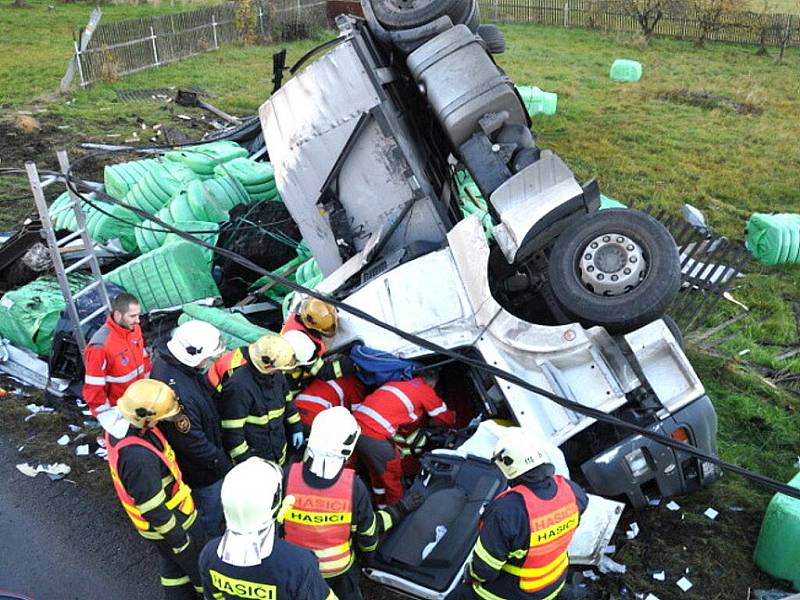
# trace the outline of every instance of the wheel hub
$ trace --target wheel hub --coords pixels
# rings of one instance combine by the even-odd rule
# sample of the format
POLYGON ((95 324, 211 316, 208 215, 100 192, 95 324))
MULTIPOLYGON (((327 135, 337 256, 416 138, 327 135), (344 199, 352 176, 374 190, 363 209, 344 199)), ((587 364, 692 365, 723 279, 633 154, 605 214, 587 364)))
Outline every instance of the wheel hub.
POLYGON ((583 250, 580 262, 580 275, 582 283, 595 294, 607 296, 616 296, 624 294, 635 288, 643 279, 647 266, 642 250, 638 244, 625 235, 613 233, 606 233, 592 240, 583 250))

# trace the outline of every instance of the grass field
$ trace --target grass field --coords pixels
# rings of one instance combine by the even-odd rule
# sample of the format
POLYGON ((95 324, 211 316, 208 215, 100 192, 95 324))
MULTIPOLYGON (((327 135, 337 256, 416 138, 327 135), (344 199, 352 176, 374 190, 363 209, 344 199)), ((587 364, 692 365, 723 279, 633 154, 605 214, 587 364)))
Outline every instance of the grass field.
MULTIPOLYGON (((747 218, 754 211, 800 212, 800 51, 789 51, 784 64, 756 55, 754 47, 713 44, 698 50, 691 43, 658 39, 646 50, 628 44, 627 38, 579 30, 503 24, 510 50, 498 62, 517 83, 531 84, 560 94, 558 115, 534 119, 540 145, 558 152, 584 181, 597 176, 605 193, 622 201, 658 207, 677 213, 684 201, 701 208, 715 231, 741 240, 747 218), (698 107, 663 99, 687 90, 710 92, 759 109, 759 115, 743 115, 720 108, 698 107), (645 75, 639 84, 611 83, 607 72, 615 57, 641 60, 645 75)), ((85 20, 87 5, 59 5, 54 15, 35 2, 27 14, 47 19, 48 26, 12 34, 17 42, 0 41, 0 91, 6 124, 20 108, 30 109, 49 129, 54 143, 71 146, 80 141, 112 141, 108 136, 128 137, 145 123, 145 138, 157 123, 177 123, 175 115, 157 102, 119 103, 114 89, 199 86, 211 92, 213 103, 234 114, 252 114, 270 93, 272 47, 234 47, 80 91, 61 99, 32 101, 56 88, 69 56, 70 30, 85 20), (28 80, 22 74, 34 65, 45 65, 28 80), (23 54, 9 57, 9 49, 27 48, 23 54)), ((748 317, 700 344, 688 340, 688 352, 718 409, 720 422, 719 445, 723 458, 782 480, 792 477, 800 447, 800 357, 780 361, 775 356, 800 343, 800 266, 763 267, 753 263, 734 295, 751 309, 748 317), (786 375, 783 385, 775 373, 786 375)), ((750 522, 747 533, 714 549, 730 552, 738 573, 725 574, 736 594, 695 590, 681 598, 744 598, 752 568, 749 564, 754 525, 750 522)), ((756 523, 769 495, 735 478, 727 478, 698 502, 745 505, 756 523)), ((24 182, 11 183, 4 178, 0 199, 0 220, 5 227, 33 207, 24 197, 24 182)), ((290 63, 324 38, 288 44, 290 63)), ((740 312, 733 304, 723 303, 711 323, 720 323, 740 312)), ((1 24, 18 23, 20 16, 5 5, 0 10, 1 24)), ((111 7, 108 15, 133 14, 139 7, 111 7)), ((643 564, 633 542, 624 561, 643 564)), ((19 136, 19 143, 34 148, 46 159, 44 141, 40 147, 19 136)), ((0 159, 11 148, 0 139, 0 159)), ((680 595, 660 591, 656 594, 665 600, 680 595)), ((650 578, 641 567, 642 583, 650 578)), ((188 108, 179 112, 199 116, 188 108)))
MULTIPOLYGON (((773 13, 796 14, 800 14, 800 0, 767 0, 767 10, 773 13)), ((748 0, 743 4, 749 4, 750 10, 761 11, 764 6, 764 0, 748 0)))

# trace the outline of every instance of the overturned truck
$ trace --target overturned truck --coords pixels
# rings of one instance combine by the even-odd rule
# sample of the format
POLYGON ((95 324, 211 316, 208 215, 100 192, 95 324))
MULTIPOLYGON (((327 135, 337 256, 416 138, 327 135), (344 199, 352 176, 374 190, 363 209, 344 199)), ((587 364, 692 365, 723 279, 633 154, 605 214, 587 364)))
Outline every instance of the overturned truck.
MULTIPOLYGON (((668 231, 647 213, 626 209, 600 210, 600 189, 594 180, 582 186, 557 154, 538 147, 518 92, 491 55, 505 48, 500 30, 479 24, 477 0, 363 0, 364 18, 338 16, 339 37, 303 58, 306 65, 260 108, 260 118, 280 194, 326 277, 318 289, 397 328, 516 375, 558 395, 716 454, 716 413, 682 348, 680 333, 664 313, 682 282, 678 251, 668 231), (487 231, 475 216, 464 219, 457 203, 456 178, 466 171, 478 186, 493 224, 487 231)), ((627 499, 635 506, 645 505, 649 497, 682 494, 714 482, 720 476, 716 466, 564 408, 542 396, 457 362, 443 368, 445 401, 458 407, 460 421, 509 422, 552 444, 571 471, 593 494, 627 499)), ((422 459, 422 471, 415 484, 428 498, 422 508, 388 536, 368 574, 377 581, 417 598, 443 598, 456 583, 474 542, 481 508, 505 485, 488 461, 491 445, 471 429, 461 438, 454 434, 422 459)), ((443 357, 360 319, 344 313, 332 350, 344 350, 358 342, 431 365, 443 357)))

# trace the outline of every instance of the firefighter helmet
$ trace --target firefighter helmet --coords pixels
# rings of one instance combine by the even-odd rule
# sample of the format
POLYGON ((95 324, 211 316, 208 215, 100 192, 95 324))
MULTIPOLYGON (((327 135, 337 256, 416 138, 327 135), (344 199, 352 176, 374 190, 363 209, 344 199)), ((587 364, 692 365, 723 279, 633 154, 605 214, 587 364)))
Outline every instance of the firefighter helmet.
POLYGON ((299 318, 303 325, 309 329, 316 331, 327 337, 331 337, 336 334, 338 321, 335 307, 327 302, 314 298, 307 298, 302 301, 298 313, 299 318))
POLYGON ((299 330, 289 330, 282 334, 283 338, 290 343, 293 348, 298 366, 311 364, 314 360, 317 350, 316 345, 309 335, 299 330))
POLYGON ((271 527, 281 506, 283 473, 276 464, 257 457, 252 457, 233 468, 224 478, 221 490, 221 498, 227 529, 239 534, 255 534, 271 527))
POLYGON ((137 428, 145 429, 151 427, 160 421, 177 415, 180 411, 180 406, 174 390, 168 384, 152 379, 143 379, 133 382, 118 400, 117 407, 124 418, 137 428))
POLYGON ((280 335, 268 334, 260 338, 249 346, 249 355, 255 367, 261 372, 265 374, 270 374, 276 371, 284 371, 293 369, 296 365, 296 359, 292 345, 280 335))
POLYGON ((190 320, 178 326, 173 332, 171 338, 167 343, 167 347, 174 357, 183 364, 190 367, 199 367, 206 360, 217 356, 223 352, 225 348, 220 332, 216 327, 207 322, 196 320, 190 320))
POLYGON ((526 436, 519 427, 514 427, 502 435, 496 444, 493 457, 494 462, 500 469, 508 480, 512 480, 539 466, 550 462, 536 440, 530 436, 526 436))
POLYGON ((304 461, 308 466, 312 473, 325 479, 332 479, 336 477, 352 454, 361 432, 360 428, 350 411, 341 406, 325 409, 317 415, 313 422, 309 436, 304 457, 304 461))

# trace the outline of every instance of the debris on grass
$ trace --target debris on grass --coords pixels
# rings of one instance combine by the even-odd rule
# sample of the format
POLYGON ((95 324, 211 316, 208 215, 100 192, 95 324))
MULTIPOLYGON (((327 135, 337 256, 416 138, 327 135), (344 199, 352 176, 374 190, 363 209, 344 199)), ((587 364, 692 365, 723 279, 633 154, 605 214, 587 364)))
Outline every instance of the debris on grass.
POLYGON ((69 435, 65 434, 64 433, 57 441, 58 445, 62 446, 66 446, 69 443, 70 439, 69 435))
POLYGON ((709 110, 718 109, 722 109, 742 115, 759 115, 763 113, 764 109, 751 103, 743 103, 737 102, 728 97, 716 94, 706 91, 693 91, 685 89, 666 91, 658 95, 659 99, 679 104, 683 104, 697 107, 709 110))
POLYGON ((21 463, 16 465, 16 468, 23 474, 29 477, 35 477, 40 473, 46 473, 51 480, 57 480, 61 479, 71 472, 71 468, 67 465, 62 463, 40 464, 38 466, 34 467, 28 463, 21 463))
POLYGON ((665 581, 666 577, 665 571, 662 571, 664 570, 652 573, 652 577, 654 580, 661 581, 665 581))
POLYGON ((640 530, 637 522, 632 522, 629 526, 628 532, 627 530, 626 535, 627 539, 635 539, 638 535, 640 530))
POLYGON ((709 507, 703 514, 708 518, 712 520, 716 519, 720 512, 713 508, 709 507))
POLYGON ((684 593, 691 589, 694 585, 685 577, 683 577, 677 581, 676 584, 684 593))
POLYGON ((31 134, 37 131, 41 128, 40 122, 32 116, 22 114, 18 114, 15 120, 15 127, 21 132, 25 134, 31 134))
POLYGON ((644 600, 659 600, 661 599, 651 593, 649 593, 645 598, 644 600))
POLYGON ((597 566, 598 570, 603 574, 616 573, 622 574, 626 573, 627 569, 626 565, 621 564, 615 561, 607 556, 603 556, 598 565, 597 566))
POLYGON ((76 455, 79 456, 88 456, 89 454, 89 446, 88 444, 85 444, 77 446, 76 451, 76 455))
POLYGON ((680 506, 677 502, 673 501, 670 501, 665 507, 671 511, 676 511, 680 510, 680 506))

